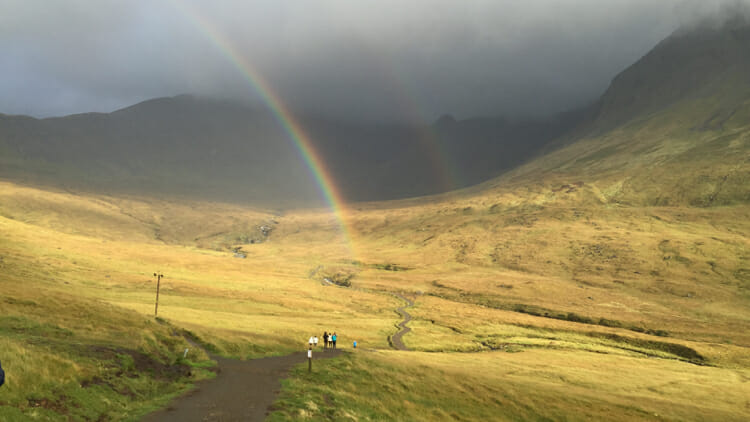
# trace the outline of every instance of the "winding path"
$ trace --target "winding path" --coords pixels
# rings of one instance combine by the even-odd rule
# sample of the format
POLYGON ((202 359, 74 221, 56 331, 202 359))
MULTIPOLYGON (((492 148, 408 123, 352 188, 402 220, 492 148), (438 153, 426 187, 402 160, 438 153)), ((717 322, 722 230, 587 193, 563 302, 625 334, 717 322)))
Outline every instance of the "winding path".
MULTIPOLYGON (((245 361, 224 358, 210 353, 205 352, 218 363, 218 374, 214 379, 199 381, 194 389, 173 400, 167 408, 151 413, 143 418, 142 422, 198 422, 261 421, 265 420, 273 403, 281 389, 281 380, 286 377, 293 366, 307 361, 306 351, 285 356, 264 358, 245 361)), ((397 326, 401 329, 390 338, 394 349, 405 351, 410 350, 402 343, 402 336, 411 331, 407 324, 413 319, 406 309, 413 306, 415 302, 397 293, 391 294, 404 301, 405 305, 395 309, 404 319, 397 326)), ((313 359, 332 358, 342 354, 340 350, 325 350, 313 353, 313 359)), ((184 337, 194 347, 204 349, 190 338, 184 337)), ((324 280, 327 284, 336 285, 328 280, 324 280)))
POLYGON ((412 319, 411 315, 405 310, 405 308, 413 306, 414 302, 400 294, 394 293, 394 297, 395 296, 407 303, 406 305, 398 308, 395 310, 405 319, 397 325, 402 329, 392 336, 391 340, 393 347, 399 350, 406 351, 410 350, 403 344, 401 338, 412 329, 406 326, 412 319))
MULTIPOLYGON (((234 360, 211 355, 211 359, 217 360, 219 372, 216 378, 198 382, 195 389, 176 399, 165 409, 147 415, 142 421, 146 422, 165 422, 218 421, 224 422, 233 421, 262 421, 266 419, 270 407, 276 398, 281 388, 281 379, 286 378, 292 366, 307 361, 307 351, 284 356, 263 358, 245 361, 234 360)), ((313 353, 313 360, 336 357, 342 353, 338 350, 326 350, 313 353)))
MULTIPOLYGON (((412 319, 411 316, 405 309, 414 305, 413 301, 398 293, 386 292, 384 294, 390 294, 395 297, 404 301, 407 305, 397 308, 396 311, 403 317, 403 321, 397 325, 400 329, 397 333, 390 337, 390 343, 395 349, 403 351, 409 351, 410 349, 403 344, 402 337, 412 330, 406 326, 412 319)), ((350 288, 337 285, 327 278, 323 278, 323 283, 340 288, 350 288)), ((352 288, 355 290, 371 293, 379 293, 383 294, 384 292, 373 290, 357 288, 352 288)))

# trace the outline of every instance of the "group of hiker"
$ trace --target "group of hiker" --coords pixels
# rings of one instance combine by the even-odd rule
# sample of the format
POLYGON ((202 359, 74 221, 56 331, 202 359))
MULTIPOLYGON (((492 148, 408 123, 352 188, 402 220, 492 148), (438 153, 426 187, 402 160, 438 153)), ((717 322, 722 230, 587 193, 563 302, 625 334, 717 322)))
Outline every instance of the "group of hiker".
POLYGON ((337 336, 335 332, 331 334, 324 332, 323 336, 325 348, 329 348, 336 349, 337 336))
MULTIPOLYGON (((324 349, 336 349, 337 335, 334 331, 331 335, 327 331, 323 333, 324 349)), ((317 347, 318 343, 318 336, 312 336, 309 340, 309 344, 311 348, 317 347)))

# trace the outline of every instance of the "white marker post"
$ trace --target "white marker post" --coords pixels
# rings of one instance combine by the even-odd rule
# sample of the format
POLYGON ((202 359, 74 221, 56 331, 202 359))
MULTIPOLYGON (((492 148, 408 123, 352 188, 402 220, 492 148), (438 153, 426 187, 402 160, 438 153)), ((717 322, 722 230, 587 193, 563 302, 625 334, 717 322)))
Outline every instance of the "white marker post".
POLYGON ((312 347, 310 347, 308 351, 308 364, 309 362, 308 368, 308 372, 311 372, 312 366, 312 347))

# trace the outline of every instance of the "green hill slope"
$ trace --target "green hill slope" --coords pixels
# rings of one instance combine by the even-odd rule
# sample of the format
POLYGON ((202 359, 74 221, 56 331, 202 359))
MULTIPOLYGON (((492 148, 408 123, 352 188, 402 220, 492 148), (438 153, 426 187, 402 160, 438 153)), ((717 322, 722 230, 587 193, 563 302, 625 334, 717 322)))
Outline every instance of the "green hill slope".
POLYGON ((643 205, 679 205, 710 206, 746 203, 750 200, 750 76, 750 24, 733 22, 718 28, 698 28, 677 31, 639 61, 616 77, 607 91, 591 112, 590 122, 572 135, 558 141, 558 149, 491 182, 489 186, 510 186, 534 182, 553 188, 575 182, 584 182, 590 186, 590 199, 604 203, 643 205))

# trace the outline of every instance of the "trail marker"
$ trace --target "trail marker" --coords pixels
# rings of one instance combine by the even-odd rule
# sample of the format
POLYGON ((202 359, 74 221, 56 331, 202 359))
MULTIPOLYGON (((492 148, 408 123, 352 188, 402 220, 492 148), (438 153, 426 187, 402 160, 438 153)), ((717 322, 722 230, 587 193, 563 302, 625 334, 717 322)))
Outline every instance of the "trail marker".
POLYGON ((154 276, 157 277, 157 288, 156 292, 155 313, 155 318, 158 314, 158 303, 159 297, 160 281, 164 276, 163 274, 159 273, 154 273, 154 276))

